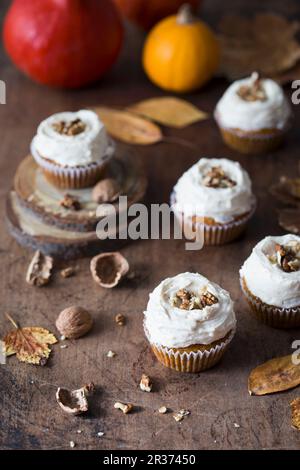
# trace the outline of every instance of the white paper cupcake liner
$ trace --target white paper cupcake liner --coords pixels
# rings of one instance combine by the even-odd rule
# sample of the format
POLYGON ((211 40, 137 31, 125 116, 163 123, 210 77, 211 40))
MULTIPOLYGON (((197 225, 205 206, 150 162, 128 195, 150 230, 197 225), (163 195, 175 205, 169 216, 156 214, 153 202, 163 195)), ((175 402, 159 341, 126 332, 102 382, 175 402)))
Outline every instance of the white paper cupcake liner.
POLYGON ((256 297, 250 293, 250 291, 246 288, 244 279, 240 278, 240 282, 241 288, 251 309, 251 311, 258 320, 267 325, 276 328, 280 328, 284 329, 300 327, 300 307, 290 308, 282 308, 274 306, 269 305, 261 301, 256 297))
POLYGON ((54 184, 62 188, 66 188, 75 189, 92 186, 99 180, 115 150, 115 145, 111 140, 105 154, 100 162, 93 162, 85 166, 70 167, 68 166, 61 166, 42 157, 35 149, 32 143, 30 148, 31 153, 37 164, 41 167, 44 172, 46 177, 54 184))
POLYGON ((209 369, 219 362, 227 349, 235 333, 233 329, 228 337, 209 349, 201 351, 202 350, 186 352, 175 351, 171 348, 166 347, 152 342, 144 322, 144 328, 145 334, 157 359, 165 366, 180 372, 197 373, 209 369))
POLYGON ((236 220, 223 224, 218 224, 210 225, 200 221, 193 222, 190 216, 186 217, 180 212, 176 210, 176 199, 173 191, 170 202, 173 207, 175 216, 181 225, 183 221, 185 225, 188 223, 190 227, 190 232, 200 232, 200 239, 203 239, 204 245, 221 245, 229 243, 240 236, 245 229, 248 222, 252 217, 257 207, 256 199, 251 209, 248 213, 236 220))

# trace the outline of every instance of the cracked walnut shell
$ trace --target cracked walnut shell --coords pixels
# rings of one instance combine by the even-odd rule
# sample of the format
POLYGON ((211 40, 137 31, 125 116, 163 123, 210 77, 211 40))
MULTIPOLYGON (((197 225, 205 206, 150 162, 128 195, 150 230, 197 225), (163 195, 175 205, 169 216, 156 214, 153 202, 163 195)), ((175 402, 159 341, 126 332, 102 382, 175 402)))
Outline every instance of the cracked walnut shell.
POLYGON ((59 315, 56 321, 56 326, 61 335, 65 336, 65 338, 76 339, 84 335, 92 328, 93 320, 89 312, 83 308, 78 306, 72 306, 63 310, 59 315))
POLYGON ((112 288, 116 286, 127 273, 129 270, 129 265, 125 257, 121 253, 117 252, 113 252, 109 253, 103 253, 92 258, 90 265, 91 274, 96 283, 101 286, 107 288, 112 288))

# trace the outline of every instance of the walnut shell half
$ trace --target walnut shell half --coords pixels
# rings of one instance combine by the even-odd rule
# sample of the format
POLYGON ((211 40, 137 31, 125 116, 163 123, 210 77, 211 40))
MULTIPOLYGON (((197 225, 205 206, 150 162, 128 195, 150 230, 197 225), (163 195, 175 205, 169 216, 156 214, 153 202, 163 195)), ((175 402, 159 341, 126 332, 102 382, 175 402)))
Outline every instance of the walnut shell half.
POLYGON ((90 265, 92 276, 96 283, 103 287, 108 288, 112 288, 116 286, 127 273, 129 270, 129 265, 125 257, 121 253, 117 252, 113 252, 109 253, 103 253, 92 258, 90 265))
POLYGON ((59 315, 56 321, 56 326, 58 330, 61 334, 67 338, 71 339, 75 339, 80 337, 84 335, 92 328, 93 320, 89 312, 83 308, 78 306, 72 306, 63 310, 59 315))

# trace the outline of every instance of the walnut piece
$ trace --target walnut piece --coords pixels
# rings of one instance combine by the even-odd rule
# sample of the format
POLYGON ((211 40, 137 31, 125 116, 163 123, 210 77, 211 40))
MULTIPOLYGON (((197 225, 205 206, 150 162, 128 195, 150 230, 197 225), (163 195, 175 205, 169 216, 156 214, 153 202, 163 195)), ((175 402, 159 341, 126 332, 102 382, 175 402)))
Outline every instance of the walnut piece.
POLYGON ((84 308, 76 306, 72 306, 63 310, 59 315, 56 321, 56 326, 59 332, 66 338, 72 339, 76 339, 86 334, 91 328, 93 324, 93 320, 89 312, 87 312, 84 308))
POLYGON ((126 320, 124 315, 120 314, 117 314, 115 317, 115 322, 116 322, 118 326, 124 326, 126 320))
POLYGON ((259 73, 256 72, 252 73, 249 85, 243 85, 238 89, 237 94, 245 101, 251 102, 258 101, 265 101, 267 98, 267 96, 260 77, 259 78, 259 73))
POLYGON ((236 182, 232 180, 229 176, 225 174, 224 170, 219 166, 213 166, 204 176, 202 182, 206 187, 217 188, 228 188, 232 187, 236 185, 236 182))
POLYGON ((152 388, 152 384, 151 380, 149 376, 145 374, 142 374, 141 380, 140 383, 140 389, 145 392, 151 392, 152 388))
POLYGON ((167 413, 168 410, 166 406, 162 406, 158 409, 158 413, 163 414, 167 413))
POLYGON ((218 303, 218 298, 211 293, 205 288, 197 295, 185 289, 180 289, 172 300, 172 305, 178 308, 186 310, 202 309, 213 304, 218 303))
POLYGON ((69 209, 74 211, 78 211, 81 209, 81 205, 78 199, 74 196, 69 194, 65 194, 63 199, 61 200, 59 204, 66 209, 69 209))
POLYGON ((114 405, 115 410, 116 409, 120 409, 124 414, 126 414, 130 413, 133 409, 133 405, 131 404, 124 404, 120 402, 116 402, 114 405))
POLYGON ((61 277, 66 278, 68 278, 72 276, 76 273, 76 269, 73 267, 69 267, 65 268, 60 271, 61 277))
POLYGON ((116 353, 114 351, 110 350, 109 350, 107 354, 108 359, 109 358, 112 358, 116 356, 116 353))
POLYGON ((92 192, 92 200, 99 204, 109 202, 113 202, 119 197, 120 193, 120 186, 116 179, 111 178, 107 178, 98 182, 94 188, 92 192))
POLYGON ((107 288, 112 288, 119 284, 122 278, 126 275, 129 270, 129 265, 125 257, 121 253, 117 252, 112 252, 110 253, 103 253, 92 258, 90 265, 91 274, 96 283, 101 286, 107 288))
POLYGON ((86 127, 85 123, 80 119, 78 118, 69 122, 63 121, 56 122, 52 124, 52 128, 58 133, 62 135, 66 135, 71 136, 77 135, 85 131, 86 127))
POLYGON ((45 256, 44 254, 39 251, 36 251, 31 261, 27 271, 26 278, 26 282, 31 285, 35 286, 40 287, 44 286, 49 283, 52 271, 53 265, 53 258, 49 256, 45 256))
POLYGON ((275 244, 275 253, 269 256, 269 260, 274 264, 278 264, 283 271, 288 272, 292 272, 300 270, 300 244, 297 240, 288 242, 286 245, 275 244))
POLYGON ((88 411, 88 403, 87 396, 94 391, 94 383, 89 384, 84 386, 79 389, 71 391, 67 389, 62 388, 58 388, 56 394, 56 399, 58 403, 62 410, 71 415, 76 415, 84 413, 88 411))
POLYGON ((177 412, 173 414, 173 416, 176 422, 179 422, 183 420, 184 418, 185 417, 189 415, 190 413, 190 411, 182 409, 177 412))

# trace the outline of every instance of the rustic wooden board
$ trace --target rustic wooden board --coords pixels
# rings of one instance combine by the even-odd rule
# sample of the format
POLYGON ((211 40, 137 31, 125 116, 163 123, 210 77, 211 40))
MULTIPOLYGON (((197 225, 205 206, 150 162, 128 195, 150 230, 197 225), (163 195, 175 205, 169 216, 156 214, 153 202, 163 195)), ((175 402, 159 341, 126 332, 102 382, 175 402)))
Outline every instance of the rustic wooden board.
MULTIPOLYGON (((145 240, 128 245, 122 251, 138 276, 109 291, 99 288, 89 276, 89 258, 77 261, 78 275, 69 279, 62 279, 57 271, 50 286, 40 289, 31 288, 25 282, 25 271, 31 255, 19 246, 2 227, 0 235, 1 283, 0 288, 1 303, 0 330, 2 335, 11 328, 2 314, 7 310, 23 325, 43 326, 55 332, 54 323, 59 311, 72 304, 80 304, 90 310, 95 319, 94 329, 86 337, 69 343, 65 350, 56 345, 48 365, 42 368, 20 364, 13 356, 0 370, 1 387, 0 404, 1 413, 0 444, 1 449, 69 449, 69 440, 75 440, 78 449, 255 449, 297 449, 300 445, 300 433, 290 427, 289 401, 300 395, 300 388, 285 393, 262 397, 250 397, 247 390, 247 378, 251 369, 270 358, 291 352, 291 342, 299 338, 300 330, 278 331, 259 324, 250 316, 239 287, 238 270, 254 244, 265 235, 284 233, 277 224, 275 204, 267 189, 282 174, 293 175, 297 171, 299 156, 299 136, 300 110, 294 106, 296 122, 284 147, 269 155, 257 157, 241 156, 224 146, 213 121, 202 122, 181 131, 163 130, 167 135, 193 142, 199 150, 194 152, 182 146, 166 143, 144 148, 119 145, 120 150, 129 152, 142 163, 150 182, 148 202, 167 202, 172 188, 178 177, 201 156, 224 156, 240 161, 251 175, 258 200, 258 210, 245 236, 235 243, 219 248, 209 247, 197 252, 186 252, 182 241, 145 240), (229 351, 220 365, 200 375, 182 375, 164 368, 155 359, 150 351, 142 329, 142 313, 146 305, 149 293, 163 278, 188 270, 201 272, 230 291, 236 303, 238 331, 229 351), (92 400, 90 413, 86 417, 70 418, 62 413, 55 401, 56 386, 77 387, 93 379, 99 388, 92 400), (192 414, 181 423, 176 423, 170 414, 158 415, 155 411, 162 404, 174 409, 187 408, 192 414), (130 401, 138 407, 136 412, 127 416, 112 408, 116 400, 130 401), (138 384, 143 371, 152 376, 155 384, 152 394, 139 391, 138 384), (113 317, 122 312, 128 319, 126 327, 117 327, 113 317), (116 351, 117 356, 111 360, 105 356, 109 349, 116 351), (102 438, 97 437, 98 430, 106 433, 102 438)), ((98 105, 128 105, 140 99, 163 94, 146 80, 141 70, 138 53, 143 38, 137 31, 132 30, 122 57, 110 75, 99 84, 85 90, 66 93, 37 86, 16 72, 1 53, 1 76, 8 84, 7 106, 0 106, 1 142, 0 170, 1 214, 4 215, 5 195, 9 191, 16 167, 26 153, 37 125, 41 119, 56 111, 98 105)), ((226 85, 224 81, 213 80, 204 90, 187 97, 194 103, 210 113, 226 85)), ((214 21, 231 6, 241 7, 246 4, 240 0, 223 3, 219 0, 205 2, 204 16, 214 21)), ((267 2, 281 12, 300 17, 300 3, 291 0, 267 2)), ((244 10, 249 13, 262 2, 248 2, 244 10)), ((1 1, 1 12, 8 5, 1 1)), ((60 267, 71 264, 62 262, 60 267)))

